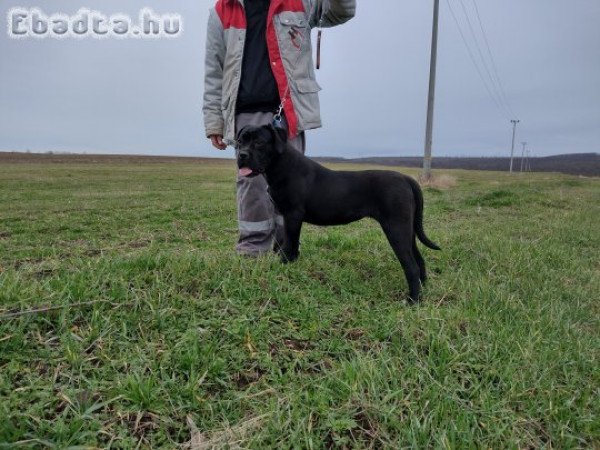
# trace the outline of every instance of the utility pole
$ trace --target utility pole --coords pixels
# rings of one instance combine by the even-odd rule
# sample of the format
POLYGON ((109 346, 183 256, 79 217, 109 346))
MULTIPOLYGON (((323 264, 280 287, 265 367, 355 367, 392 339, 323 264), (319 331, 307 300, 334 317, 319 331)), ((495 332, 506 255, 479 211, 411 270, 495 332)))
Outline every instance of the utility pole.
POLYGON ((438 31, 439 7, 439 0, 434 0, 433 24, 432 35, 430 72, 427 115, 424 156, 422 178, 425 182, 431 179, 432 141, 433 130, 434 108, 436 77, 437 53, 438 31))
POLYGON ((510 121, 513 125, 512 144, 511 150, 510 165, 510 173, 514 172, 513 171, 513 165, 514 151, 515 141, 516 131, 516 127, 520 120, 516 120, 514 119, 510 121))
POLYGON ((527 147, 527 142, 521 142, 522 146, 522 153, 520 167, 520 172, 523 172, 524 165, 525 149, 526 145, 527 147))

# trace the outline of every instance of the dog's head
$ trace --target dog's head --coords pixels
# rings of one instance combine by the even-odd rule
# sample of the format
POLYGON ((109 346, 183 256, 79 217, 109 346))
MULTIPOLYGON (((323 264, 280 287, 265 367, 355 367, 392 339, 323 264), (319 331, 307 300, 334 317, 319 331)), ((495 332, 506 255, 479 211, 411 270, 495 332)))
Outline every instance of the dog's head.
POLYGON ((237 140, 237 161, 240 176, 249 177, 253 177, 265 173, 274 161, 285 151, 286 145, 286 133, 285 129, 276 128, 270 124, 263 126, 249 126, 245 127, 239 132, 237 140))

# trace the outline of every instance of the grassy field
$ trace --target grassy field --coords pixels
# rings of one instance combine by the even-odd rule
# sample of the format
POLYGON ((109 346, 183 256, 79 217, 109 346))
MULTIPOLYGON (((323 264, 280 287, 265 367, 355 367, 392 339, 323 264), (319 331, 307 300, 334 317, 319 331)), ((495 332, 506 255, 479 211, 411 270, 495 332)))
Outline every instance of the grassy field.
POLYGON ((103 161, 96 163, 4 163, 0 165, 0 447, 11 448, 385 448, 600 448, 600 180, 549 174, 517 176, 490 172, 444 171, 456 179, 456 185, 445 189, 425 188, 425 229, 444 251, 423 250, 431 276, 421 306, 407 307, 405 278, 378 226, 369 220, 338 228, 305 227, 299 262, 283 267, 273 255, 257 260, 240 259, 233 251, 236 234, 234 167, 223 161, 167 162, 103 161), (27 309, 64 305, 61 309, 13 317, 6 316, 27 309))

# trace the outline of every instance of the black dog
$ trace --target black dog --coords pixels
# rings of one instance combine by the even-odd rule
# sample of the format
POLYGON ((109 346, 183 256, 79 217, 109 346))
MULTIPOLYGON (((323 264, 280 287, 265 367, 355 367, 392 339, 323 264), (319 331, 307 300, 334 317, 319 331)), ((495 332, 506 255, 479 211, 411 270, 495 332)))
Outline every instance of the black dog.
POLYGON ((423 210, 423 199, 420 187, 414 179, 396 172, 375 170, 363 171, 331 171, 292 149, 288 149, 286 130, 267 125, 260 127, 246 127, 240 131, 238 138, 238 155, 237 159, 240 175, 249 177, 261 175, 266 177, 270 195, 275 205, 284 218, 285 237, 279 248, 283 262, 292 262, 299 257, 299 240, 302 223, 306 222, 322 226, 346 224, 367 217, 378 221, 402 266, 409 285, 409 303, 420 301, 421 286, 426 280, 425 262, 417 247, 415 235, 427 247, 438 250, 438 246, 426 237, 422 224, 423 210))

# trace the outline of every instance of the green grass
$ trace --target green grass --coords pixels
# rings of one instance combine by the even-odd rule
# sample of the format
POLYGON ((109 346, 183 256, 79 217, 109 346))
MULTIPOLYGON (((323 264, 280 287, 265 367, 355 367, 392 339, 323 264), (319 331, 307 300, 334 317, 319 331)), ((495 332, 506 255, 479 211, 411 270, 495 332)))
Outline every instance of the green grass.
POLYGON ((406 285, 402 272, 376 222, 364 221, 340 228, 304 228, 300 260, 283 266, 273 256, 255 260, 240 259, 232 252, 236 236, 234 168, 226 162, 191 163, 5 164, 0 167, 0 314, 54 305, 66 308, 0 321, 0 448, 88 448, 172 448, 185 444, 207 447, 294 448, 591 448, 600 446, 600 226, 600 180, 549 174, 518 176, 486 172, 448 171, 458 182, 448 190, 425 188, 425 229, 444 251, 423 250, 431 275, 421 306, 405 305, 406 285), (99 300, 103 302, 68 308, 70 304, 99 300))

